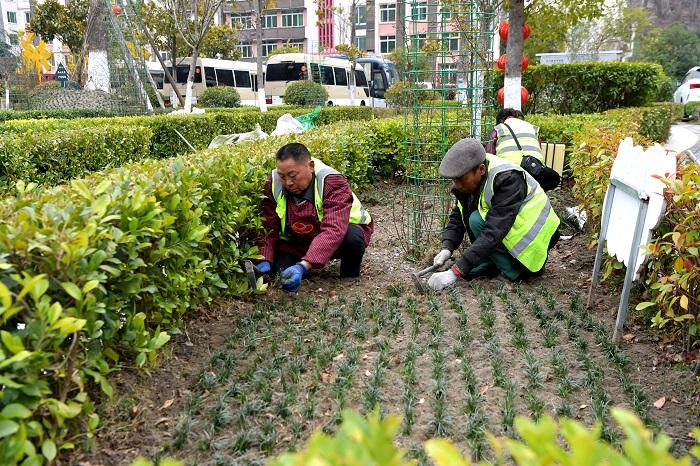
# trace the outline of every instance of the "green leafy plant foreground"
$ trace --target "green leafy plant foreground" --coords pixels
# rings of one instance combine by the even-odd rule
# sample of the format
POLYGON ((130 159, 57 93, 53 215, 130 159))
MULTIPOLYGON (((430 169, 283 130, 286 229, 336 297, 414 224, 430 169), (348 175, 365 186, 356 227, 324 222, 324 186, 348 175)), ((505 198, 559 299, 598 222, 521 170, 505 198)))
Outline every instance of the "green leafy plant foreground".
MULTIPOLYGON (((632 412, 619 408, 612 408, 612 415, 625 436, 620 450, 601 438, 601 428, 599 424, 589 428, 574 420, 562 418, 557 422, 549 416, 545 416, 536 421, 520 416, 514 420, 515 429, 520 439, 498 439, 492 435, 488 435, 495 464, 503 465, 509 457, 518 466, 552 465, 589 466, 617 465, 622 466, 650 465, 661 466, 690 466, 693 460, 688 456, 677 458, 670 452, 672 442, 666 434, 655 436, 632 412)), ((396 447, 394 440, 401 423, 399 417, 393 415, 382 420, 377 410, 365 418, 347 409, 343 414, 343 421, 336 435, 331 437, 319 430, 312 435, 305 448, 299 452, 283 454, 270 462, 269 466, 303 466, 307 465, 348 466, 408 466, 418 464, 415 460, 407 460, 405 450, 396 447)), ((448 439, 434 438, 424 444, 425 451, 436 466, 470 466, 472 462, 469 456, 465 456, 448 439)), ((690 454, 700 460, 700 446, 696 445, 690 454)), ((696 438, 700 436, 700 429, 695 429, 696 438)), ((494 463, 480 462, 484 465, 494 463)))

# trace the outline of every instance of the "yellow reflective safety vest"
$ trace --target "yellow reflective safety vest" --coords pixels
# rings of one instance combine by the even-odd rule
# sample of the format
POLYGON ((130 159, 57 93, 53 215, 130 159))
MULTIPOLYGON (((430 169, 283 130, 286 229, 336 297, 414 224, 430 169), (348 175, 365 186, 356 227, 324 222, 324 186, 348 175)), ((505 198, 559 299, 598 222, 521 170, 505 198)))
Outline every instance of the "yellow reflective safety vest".
MULTIPOLYGON (((487 178, 480 196, 478 207, 479 214, 485 222, 491 205, 491 201, 494 194, 493 183, 496 176, 501 173, 512 170, 522 173, 527 183, 527 194, 513 225, 503 240, 503 244, 511 255, 530 271, 535 272, 541 270, 546 260, 549 244, 560 223, 559 219, 551 205, 547 196, 535 179, 519 166, 509 162, 491 154, 487 154, 488 166, 487 178)), ((457 205, 462 215, 463 224, 468 225, 468 219, 464 218, 463 206, 458 200, 457 205)))
MULTIPOLYGON (((315 185, 314 199, 316 212, 319 222, 322 222, 324 214, 323 209, 324 184, 326 176, 331 175, 342 175, 336 170, 316 158, 311 157, 314 163, 314 180, 312 181, 315 185)), ((283 184, 279 176, 277 169, 272 170, 272 193, 276 203, 276 211, 281 223, 280 237, 287 238, 285 234, 286 226, 287 201, 283 184)), ((353 201, 350 213, 349 224, 369 224, 371 221, 370 213, 365 210, 353 191, 353 201)))
POLYGON ((497 156, 516 165, 520 165, 521 161, 524 156, 532 156, 544 163, 544 161, 537 136, 538 130, 528 122, 512 117, 495 127, 497 133, 496 152, 497 156), (513 136, 505 125, 509 126, 517 138, 522 150, 519 149, 513 136))

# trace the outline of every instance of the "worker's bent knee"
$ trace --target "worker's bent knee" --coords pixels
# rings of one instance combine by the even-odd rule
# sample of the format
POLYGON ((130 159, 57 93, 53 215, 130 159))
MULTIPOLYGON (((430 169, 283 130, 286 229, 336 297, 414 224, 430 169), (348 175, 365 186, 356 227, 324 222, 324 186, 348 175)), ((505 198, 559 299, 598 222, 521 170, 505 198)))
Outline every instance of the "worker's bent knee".
POLYGON ((361 228, 353 225, 350 225, 341 245, 342 249, 350 251, 359 251, 364 252, 365 246, 364 234, 361 228))
POLYGON ((485 225, 485 221, 482 218, 477 209, 470 214, 468 222, 469 223, 469 227, 472 232, 475 236, 479 236, 485 225))

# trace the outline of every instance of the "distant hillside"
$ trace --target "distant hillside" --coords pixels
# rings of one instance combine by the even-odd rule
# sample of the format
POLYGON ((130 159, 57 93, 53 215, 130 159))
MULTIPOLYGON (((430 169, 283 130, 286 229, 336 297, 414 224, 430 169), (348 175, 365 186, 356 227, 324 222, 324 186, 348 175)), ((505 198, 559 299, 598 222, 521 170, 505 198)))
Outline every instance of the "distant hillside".
POLYGON ((634 7, 642 6, 652 11, 652 21, 657 26, 665 26, 675 22, 678 22, 684 25, 690 30, 700 34, 700 0, 628 0, 628 5, 634 7))

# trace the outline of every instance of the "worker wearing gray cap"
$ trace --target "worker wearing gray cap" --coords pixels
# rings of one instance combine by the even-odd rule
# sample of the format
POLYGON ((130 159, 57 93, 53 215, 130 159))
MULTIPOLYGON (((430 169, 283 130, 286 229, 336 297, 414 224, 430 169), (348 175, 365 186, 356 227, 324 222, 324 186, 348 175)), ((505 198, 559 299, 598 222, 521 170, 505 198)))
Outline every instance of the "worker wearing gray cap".
POLYGON ((440 175, 453 180, 456 203, 442 237, 442 250, 434 258, 434 265, 443 265, 460 245, 467 233, 471 243, 451 268, 446 271, 433 274, 427 284, 435 290, 440 290, 456 282, 459 277, 468 279, 483 276, 494 277, 500 273, 512 281, 519 280, 543 271, 549 249, 555 245, 559 238, 557 230, 560 222, 551 205, 547 196, 537 182, 521 167, 486 152, 478 139, 466 138, 455 143, 447 152, 439 167, 440 175))

